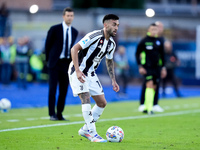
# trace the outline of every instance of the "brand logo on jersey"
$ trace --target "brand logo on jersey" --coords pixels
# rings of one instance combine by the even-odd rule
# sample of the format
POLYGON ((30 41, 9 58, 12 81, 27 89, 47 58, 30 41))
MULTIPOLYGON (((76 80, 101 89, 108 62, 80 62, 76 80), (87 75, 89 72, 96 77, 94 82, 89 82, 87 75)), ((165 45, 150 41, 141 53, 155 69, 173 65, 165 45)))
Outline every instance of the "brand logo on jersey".
POLYGON ((103 43, 103 40, 100 40, 100 43, 103 43))
POLYGON ((100 45, 97 47, 101 49, 102 47, 102 45, 100 45))
POLYGON ((84 40, 83 39, 82 43, 85 44, 87 43, 88 39, 84 40))
POLYGON ((101 59, 96 57, 95 57, 93 61, 97 63, 100 63, 101 59))
POLYGON ((156 45, 160 45, 161 44, 160 41, 156 41, 156 45))
POLYGON ((147 51, 148 50, 152 50, 153 48, 153 46, 149 45, 150 46, 146 46, 147 51))

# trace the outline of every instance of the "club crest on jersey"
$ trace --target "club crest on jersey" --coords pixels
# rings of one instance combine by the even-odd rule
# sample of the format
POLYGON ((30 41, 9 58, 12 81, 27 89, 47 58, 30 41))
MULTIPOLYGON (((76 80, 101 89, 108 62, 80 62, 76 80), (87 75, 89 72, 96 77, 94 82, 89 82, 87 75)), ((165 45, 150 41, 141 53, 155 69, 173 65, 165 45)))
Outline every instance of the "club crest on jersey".
POLYGON ((85 43, 89 40, 87 39, 85 40, 83 40, 82 43, 85 44, 87 44, 85 43))
POLYGON ((103 40, 100 40, 100 43, 103 43, 103 40))
POLYGON ((156 41, 156 45, 160 45, 161 44, 160 41, 156 41))

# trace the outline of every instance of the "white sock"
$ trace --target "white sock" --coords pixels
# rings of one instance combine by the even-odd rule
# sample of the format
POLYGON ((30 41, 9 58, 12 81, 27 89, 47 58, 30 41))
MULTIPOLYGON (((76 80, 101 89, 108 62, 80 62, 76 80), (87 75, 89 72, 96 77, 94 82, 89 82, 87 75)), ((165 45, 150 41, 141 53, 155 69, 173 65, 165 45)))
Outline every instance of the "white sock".
MULTIPOLYGON (((98 106, 97 107, 96 103, 92 109, 92 112, 93 118, 95 122, 99 119, 104 110, 105 109, 98 106)), ((83 126, 83 130, 88 130, 88 128, 86 124, 83 126)))
POLYGON ((93 117, 95 122, 99 119, 102 114, 104 110, 105 109, 100 107, 95 104, 93 108, 92 107, 92 111, 93 117))
POLYGON ((83 117, 85 121, 86 124, 83 126, 87 126, 82 129, 85 130, 89 130, 89 132, 93 132, 91 133, 96 134, 96 129, 94 120, 92 115, 91 106, 90 104, 82 104, 82 111, 83 117), (87 128, 87 129, 84 128, 88 127, 87 128))

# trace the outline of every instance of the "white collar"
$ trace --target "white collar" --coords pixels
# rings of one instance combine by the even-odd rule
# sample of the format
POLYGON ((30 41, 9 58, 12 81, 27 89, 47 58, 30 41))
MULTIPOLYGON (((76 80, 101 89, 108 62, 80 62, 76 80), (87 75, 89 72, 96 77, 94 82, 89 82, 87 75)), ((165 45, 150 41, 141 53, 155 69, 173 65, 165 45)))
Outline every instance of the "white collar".
POLYGON ((71 26, 68 26, 63 20, 62 24, 64 28, 65 29, 69 28, 70 30, 71 26))

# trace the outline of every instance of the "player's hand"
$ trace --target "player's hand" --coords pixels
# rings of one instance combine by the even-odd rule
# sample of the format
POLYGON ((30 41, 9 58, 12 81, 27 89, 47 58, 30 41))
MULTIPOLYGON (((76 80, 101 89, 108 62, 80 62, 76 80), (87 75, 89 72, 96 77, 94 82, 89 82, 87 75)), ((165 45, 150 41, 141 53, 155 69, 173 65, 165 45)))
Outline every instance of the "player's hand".
POLYGON ((167 76, 167 72, 165 67, 164 66, 161 70, 161 77, 162 79, 166 77, 167 76))
POLYGON ((139 72, 141 75, 145 75, 147 72, 145 68, 141 66, 139 68, 139 72))
POLYGON ((112 83, 113 89, 116 93, 117 92, 120 90, 119 85, 115 82, 117 81, 113 82, 112 83))
POLYGON ((85 77, 85 76, 83 72, 79 70, 77 70, 76 73, 78 80, 82 83, 86 82, 85 81, 84 79, 85 77))

